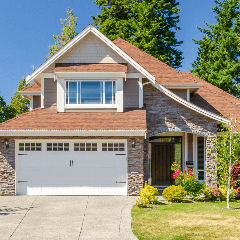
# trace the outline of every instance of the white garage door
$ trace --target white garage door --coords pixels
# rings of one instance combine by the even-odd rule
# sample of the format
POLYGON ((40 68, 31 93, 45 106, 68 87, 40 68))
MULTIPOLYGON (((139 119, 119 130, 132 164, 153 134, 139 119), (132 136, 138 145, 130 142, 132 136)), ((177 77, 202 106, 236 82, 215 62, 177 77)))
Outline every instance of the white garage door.
POLYGON ((16 163, 16 193, 19 195, 127 195, 127 182, 126 178, 127 170, 127 144, 126 140, 113 140, 115 141, 93 140, 78 141, 70 140, 59 141, 47 140, 33 140, 23 141, 19 140, 15 142, 17 146, 16 151, 17 158, 16 163))

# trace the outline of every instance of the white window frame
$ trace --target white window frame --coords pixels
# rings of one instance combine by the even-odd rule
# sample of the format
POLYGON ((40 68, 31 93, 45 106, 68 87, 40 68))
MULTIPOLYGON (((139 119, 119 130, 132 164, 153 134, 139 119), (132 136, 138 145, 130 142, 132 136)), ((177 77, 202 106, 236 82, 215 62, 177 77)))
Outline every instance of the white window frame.
MULTIPOLYGON (((65 108, 104 108, 117 108, 117 103, 118 99, 117 98, 117 79, 65 79, 64 84, 64 104, 65 108), (90 82, 95 81, 99 82, 102 81, 103 83, 103 104, 72 104, 66 103, 66 94, 67 96, 66 83, 69 82, 77 82, 77 101, 78 99, 78 83, 79 81, 81 85, 82 80, 83 81, 88 81, 90 82), (105 82, 115 82, 115 104, 106 104, 105 101, 105 82)), ((113 83, 112 85, 112 92, 113 90, 113 83)), ((112 101, 113 99, 113 94, 112 96, 112 101)))

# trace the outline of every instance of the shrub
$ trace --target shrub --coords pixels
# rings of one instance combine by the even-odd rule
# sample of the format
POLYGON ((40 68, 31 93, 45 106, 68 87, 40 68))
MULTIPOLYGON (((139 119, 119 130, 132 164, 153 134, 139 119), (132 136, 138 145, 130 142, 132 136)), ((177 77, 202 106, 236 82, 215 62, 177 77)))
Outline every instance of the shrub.
POLYGON ((136 206, 141 207, 151 204, 156 204, 157 202, 156 196, 159 194, 158 190, 152 186, 148 185, 147 182, 146 180, 144 188, 141 188, 140 193, 140 199, 139 197, 137 201, 136 199, 136 206))
MULTIPOLYGON (((225 186, 221 186, 220 189, 221 193, 219 197, 219 200, 222 201, 226 201, 227 199, 227 187, 225 186)), ((235 200, 236 196, 238 192, 237 189, 230 188, 229 195, 230 200, 233 200, 231 201, 235 200)))
MULTIPOLYGON (((226 201, 227 197, 227 187, 225 186, 223 186, 219 188, 217 187, 212 187, 206 188, 203 192, 205 199, 215 201, 226 201)), ((237 194, 237 190, 232 188, 230 190, 230 200, 235 200, 237 194)))
POLYGON ((197 176, 197 171, 192 172, 192 170, 191 169, 180 171, 180 165, 175 162, 174 162, 171 167, 171 170, 174 171, 173 176, 174 180, 175 178, 175 183, 181 185, 187 192, 187 194, 195 199, 199 198, 198 197, 202 192, 202 191, 205 187, 205 185, 199 182, 197 176))
POLYGON ((232 180, 233 180, 231 184, 233 185, 233 188, 238 190, 238 194, 240 194, 240 158, 239 158, 237 163, 233 166, 231 174, 232 174, 232 180))
POLYGON ((187 195, 187 191, 185 191, 183 187, 179 185, 178 186, 172 185, 164 189, 162 196, 170 202, 178 202, 182 201, 183 198, 187 195))

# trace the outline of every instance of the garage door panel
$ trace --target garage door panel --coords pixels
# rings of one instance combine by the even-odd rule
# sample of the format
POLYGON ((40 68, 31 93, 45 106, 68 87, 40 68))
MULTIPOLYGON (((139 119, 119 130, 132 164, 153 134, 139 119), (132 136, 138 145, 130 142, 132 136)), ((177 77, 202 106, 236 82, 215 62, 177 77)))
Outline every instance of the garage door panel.
POLYGON ((63 149, 64 143, 58 144, 52 144, 48 140, 48 147, 46 142, 42 141, 41 150, 40 152, 21 152, 22 155, 18 155, 17 166, 17 181, 27 181, 17 183, 17 194, 40 195, 126 195, 127 193, 126 174, 127 170, 126 151, 102 151, 102 143, 100 140, 97 144, 97 150, 96 148, 96 144, 85 144, 85 151, 80 151, 80 142, 78 149, 75 145, 75 142, 65 140, 68 145, 68 151, 53 151, 55 146, 55 150, 60 147, 63 149), (91 150, 95 149, 96 151, 86 151, 86 146, 91 150))

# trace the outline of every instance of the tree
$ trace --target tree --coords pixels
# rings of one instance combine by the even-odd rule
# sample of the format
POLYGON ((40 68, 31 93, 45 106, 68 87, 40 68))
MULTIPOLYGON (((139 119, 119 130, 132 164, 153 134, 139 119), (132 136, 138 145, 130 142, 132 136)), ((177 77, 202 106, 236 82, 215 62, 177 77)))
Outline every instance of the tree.
POLYGON ((26 81, 24 77, 20 80, 17 91, 15 93, 11 99, 11 103, 10 105, 13 112, 14 116, 21 114, 28 111, 29 107, 29 100, 25 99, 17 92, 20 91, 24 88, 30 85, 30 83, 28 84, 26 84, 26 81))
POLYGON ((221 134, 218 138, 216 142, 214 142, 216 150, 217 150, 217 159, 216 163, 217 177, 218 183, 220 186, 224 186, 227 187, 227 208, 230 208, 229 200, 230 192, 230 188, 233 181, 232 173, 232 166, 233 166, 239 161, 240 145, 240 134, 238 129, 236 125, 236 120, 232 121, 232 123, 228 125, 222 125, 221 130, 221 134))
POLYGON ((0 95, 0 123, 1 123, 14 117, 15 115, 14 109, 10 106, 12 105, 6 105, 6 103, 2 97, 0 95))
POLYGON ((53 35, 53 37, 56 41, 54 45, 50 45, 48 48, 49 48, 49 55, 45 58, 47 59, 51 57, 53 55, 64 46, 72 39, 78 34, 75 30, 76 27, 78 23, 76 23, 77 17, 73 15, 73 9, 72 9, 69 7, 68 6, 66 16, 67 14, 67 18, 63 19, 60 19, 61 23, 63 27, 61 28, 62 32, 61 35, 53 35))
POLYGON ((120 37, 144 51, 149 54, 166 63, 175 68, 181 67, 182 56, 182 52, 176 48, 183 42, 177 40, 174 32, 181 29, 176 25, 179 21, 179 8, 176 7, 180 4, 174 0, 100 0, 95 0, 94 3, 100 8, 101 14, 98 14, 97 17, 92 16, 95 26, 105 35, 112 40, 120 37))
POLYGON ((240 40, 239 36, 240 30, 240 14, 239 10, 240 2, 235 0, 215 0, 215 6, 211 9, 215 13, 216 23, 212 25, 206 22, 207 28, 196 27, 204 34, 203 40, 197 40, 193 39, 194 42, 199 45, 197 58, 192 65, 192 69, 189 70, 194 74, 229 93, 240 97, 239 85, 240 87, 240 40))

